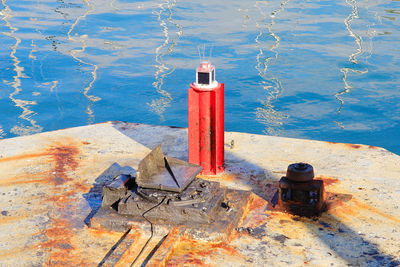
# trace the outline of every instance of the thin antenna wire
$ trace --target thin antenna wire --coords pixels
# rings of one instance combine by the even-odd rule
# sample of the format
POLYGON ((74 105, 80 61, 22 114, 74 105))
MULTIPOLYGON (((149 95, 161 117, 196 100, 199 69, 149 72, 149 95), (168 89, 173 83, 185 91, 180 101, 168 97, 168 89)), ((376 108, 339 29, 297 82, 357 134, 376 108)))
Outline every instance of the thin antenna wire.
POLYGON ((212 45, 210 49, 209 60, 209 62, 211 62, 212 56, 213 46, 215 45, 212 45))
POLYGON ((206 51, 205 53, 206 48, 206 44, 202 44, 204 45, 198 45, 197 47, 198 53, 200 60, 200 62, 206 61, 206 57, 207 61, 211 62, 213 49, 214 45, 213 43, 210 47, 210 49, 209 56, 207 57, 206 56, 206 51))

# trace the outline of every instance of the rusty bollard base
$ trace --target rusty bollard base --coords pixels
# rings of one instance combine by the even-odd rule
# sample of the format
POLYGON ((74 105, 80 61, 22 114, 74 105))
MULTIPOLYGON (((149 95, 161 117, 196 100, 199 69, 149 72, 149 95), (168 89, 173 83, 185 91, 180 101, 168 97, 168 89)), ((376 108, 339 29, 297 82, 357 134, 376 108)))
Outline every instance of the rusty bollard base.
POLYGON ((323 212, 325 208, 324 197, 324 186, 323 181, 319 180, 313 180, 305 182, 294 182, 290 180, 286 177, 282 177, 279 182, 279 196, 278 205, 286 211, 295 215, 310 217, 319 215, 323 212))
POLYGON ((324 184, 322 180, 314 180, 314 171, 312 165, 305 163, 295 163, 288 166, 286 176, 282 177, 279 182, 277 205, 276 209, 282 211, 288 212, 295 215, 310 217, 320 215, 325 209, 325 197, 324 184))

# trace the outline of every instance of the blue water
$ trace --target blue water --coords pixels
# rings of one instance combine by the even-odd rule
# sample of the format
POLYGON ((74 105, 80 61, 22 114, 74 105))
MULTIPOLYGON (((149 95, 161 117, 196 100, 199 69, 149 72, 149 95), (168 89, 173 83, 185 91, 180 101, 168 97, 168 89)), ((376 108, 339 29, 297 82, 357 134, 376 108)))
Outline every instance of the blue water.
POLYGON ((212 60, 217 69, 217 80, 226 83, 226 130, 381 146, 395 153, 400 153, 400 1, 289 1, 152 1, 84 0, 30 1, 0 0, 0 136, 4 138, 112 120, 179 126, 187 126, 187 87, 195 79, 194 70, 199 63, 199 50, 212 60))

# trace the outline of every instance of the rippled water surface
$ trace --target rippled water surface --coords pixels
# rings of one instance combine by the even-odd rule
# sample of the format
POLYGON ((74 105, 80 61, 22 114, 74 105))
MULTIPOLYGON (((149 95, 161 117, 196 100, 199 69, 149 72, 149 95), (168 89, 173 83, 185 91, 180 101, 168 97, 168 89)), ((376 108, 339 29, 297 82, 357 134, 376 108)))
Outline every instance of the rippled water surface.
POLYGON ((199 47, 205 46, 205 53, 217 67, 217 80, 226 84, 226 130, 239 131, 381 146, 400 154, 400 1, 394 1, 299 1, 172 1, 65 0, 43 1, 0 0, 0 134, 3 138, 111 120, 181 126, 187 126, 187 90, 189 83, 195 79, 194 70, 199 63, 199 47))

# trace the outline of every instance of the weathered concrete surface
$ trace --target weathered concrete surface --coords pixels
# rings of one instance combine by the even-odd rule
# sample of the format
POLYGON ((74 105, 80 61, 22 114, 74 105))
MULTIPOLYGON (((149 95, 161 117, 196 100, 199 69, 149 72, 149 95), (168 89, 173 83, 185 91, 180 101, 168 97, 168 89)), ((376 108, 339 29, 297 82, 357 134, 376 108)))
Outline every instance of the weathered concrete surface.
POLYGON ((254 193, 241 226, 246 230, 212 241, 204 237, 193 238, 186 229, 155 226, 153 238, 139 255, 150 235, 149 224, 139 224, 130 231, 122 241, 122 233, 91 229, 85 224, 101 205, 101 186, 118 172, 121 165, 128 174, 150 150, 162 143, 164 153, 187 161, 187 129, 114 122, 99 124, 9 139, 0 140, 0 266, 75 265, 93 266, 101 262, 105 265, 127 266, 136 259, 135 265, 145 261, 149 266, 168 265, 221 265, 226 266, 255 265, 279 265, 342 266, 347 264, 365 266, 400 265, 400 157, 384 149, 370 146, 322 142, 238 133, 226 133, 226 172, 219 176, 202 178, 218 181, 224 186, 240 189, 250 190, 254 193), (284 175, 288 164, 300 161, 310 163, 314 168, 316 176, 325 181, 327 192, 352 195, 352 200, 341 203, 318 218, 311 219, 298 217, 270 210, 267 204, 276 190, 279 178, 284 175), (234 147, 230 147, 231 140, 234 140, 234 147))

